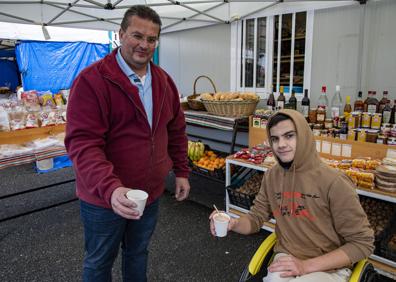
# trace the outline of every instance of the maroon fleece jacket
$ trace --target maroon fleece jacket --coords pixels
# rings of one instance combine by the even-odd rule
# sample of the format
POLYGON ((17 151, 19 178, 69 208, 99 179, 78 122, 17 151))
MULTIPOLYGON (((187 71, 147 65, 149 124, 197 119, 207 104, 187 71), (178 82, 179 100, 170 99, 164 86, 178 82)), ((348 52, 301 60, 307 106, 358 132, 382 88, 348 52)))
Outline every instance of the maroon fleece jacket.
POLYGON ((68 102, 65 144, 68 153, 72 161, 76 177, 77 196, 82 200, 95 205, 111 209, 110 201, 112 192, 120 186, 144 190, 149 193, 148 205, 162 194, 164 189, 164 181, 167 175, 172 168, 177 176, 187 178, 189 173, 187 157, 187 139, 185 131, 185 120, 180 105, 178 92, 174 83, 168 74, 156 65, 151 64, 153 104, 153 121, 151 129, 148 122, 143 105, 139 97, 138 88, 131 84, 116 62, 116 50, 104 58, 83 70, 74 81, 68 102))

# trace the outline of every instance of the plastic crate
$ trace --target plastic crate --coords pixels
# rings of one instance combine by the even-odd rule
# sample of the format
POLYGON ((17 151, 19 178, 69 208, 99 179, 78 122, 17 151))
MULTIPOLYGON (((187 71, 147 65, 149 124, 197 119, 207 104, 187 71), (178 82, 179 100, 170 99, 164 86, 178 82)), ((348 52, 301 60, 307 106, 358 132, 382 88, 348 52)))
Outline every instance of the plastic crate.
POLYGON ((394 235, 396 235, 396 224, 395 220, 394 220, 390 222, 389 226, 390 227, 385 230, 384 234, 380 243, 380 253, 379 251, 380 256, 393 261, 396 261, 396 245, 394 249, 389 248, 388 244, 393 236, 394 235))
MULTIPOLYGON (((225 166, 222 168, 211 170, 195 165, 189 158, 189 166, 191 167, 192 171, 194 171, 200 174, 211 178, 215 178, 224 181, 225 179, 225 166)), ((214 152, 217 156, 224 158, 226 158, 227 154, 223 152, 217 151, 212 149, 207 145, 205 143, 205 151, 210 150, 214 152)))
POLYGON ((236 177, 231 185, 227 187, 226 188, 229 197, 230 203, 236 206, 249 210, 252 205, 254 200, 257 194, 251 195, 236 191, 239 187, 240 187, 251 177, 255 174, 258 173, 257 170, 249 169, 244 170, 246 171, 241 171, 237 177, 236 177))

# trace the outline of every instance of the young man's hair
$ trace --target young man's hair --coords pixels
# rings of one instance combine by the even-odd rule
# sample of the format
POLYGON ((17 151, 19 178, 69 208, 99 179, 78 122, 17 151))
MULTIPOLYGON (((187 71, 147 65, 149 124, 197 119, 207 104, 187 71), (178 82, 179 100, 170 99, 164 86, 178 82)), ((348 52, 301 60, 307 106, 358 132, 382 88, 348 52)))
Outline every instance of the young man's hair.
POLYGON ((278 124, 280 122, 287 120, 292 120, 289 116, 281 113, 277 114, 276 114, 272 117, 271 118, 267 125, 268 129, 270 129, 274 126, 278 124))
POLYGON ((161 29, 162 23, 160 17, 157 13, 156 11, 149 7, 144 5, 134 5, 129 8, 125 13, 123 19, 121 23, 121 29, 125 31, 126 31, 129 25, 129 19, 133 16, 137 16, 140 18, 144 19, 149 20, 158 25, 159 25, 160 31, 161 29))

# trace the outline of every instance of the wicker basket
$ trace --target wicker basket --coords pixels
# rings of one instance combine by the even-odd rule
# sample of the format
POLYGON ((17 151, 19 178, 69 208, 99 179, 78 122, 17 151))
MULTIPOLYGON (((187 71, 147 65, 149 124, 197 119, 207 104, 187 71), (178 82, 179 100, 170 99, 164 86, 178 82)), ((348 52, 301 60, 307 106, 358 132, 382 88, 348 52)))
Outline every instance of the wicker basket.
POLYGON ((242 117, 249 116, 253 114, 259 101, 219 101, 203 100, 202 102, 209 113, 221 116, 232 117, 242 117))
POLYGON ((213 87, 214 91, 214 93, 217 92, 216 87, 214 83, 208 76, 202 75, 196 78, 193 85, 193 94, 187 97, 189 107, 194 110, 198 110, 205 111, 206 109, 204 105, 201 101, 194 99, 200 96, 200 94, 197 94, 196 91, 196 86, 198 79, 202 78, 206 78, 209 80, 213 87))

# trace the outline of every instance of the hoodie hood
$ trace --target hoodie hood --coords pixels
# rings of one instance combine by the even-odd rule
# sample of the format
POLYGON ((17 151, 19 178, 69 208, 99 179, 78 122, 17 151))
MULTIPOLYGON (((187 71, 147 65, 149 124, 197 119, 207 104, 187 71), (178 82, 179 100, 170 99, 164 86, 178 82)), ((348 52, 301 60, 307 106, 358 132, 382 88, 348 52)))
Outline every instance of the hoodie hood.
MULTIPOLYGON (((295 154, 292 166, 292 168, 298 171, 309 169, 318 165, 321 161, 318 153, 316 149, 316 145, 312 131, 309 126, 303 115, 297 111, 288 109, 284 109, 277 112, 271 117, 269 121, 276 116, 280 114, 283 114, 289 117, 293 122, 296 128, 297 138, 297 145, 295 154)), ((268 140, 272 148, 272 144, 270 136, 270 130, 267 126, 267 132, 268 140)), ((274 155, 279 164, 280 161, 274 152, 274 155)))

